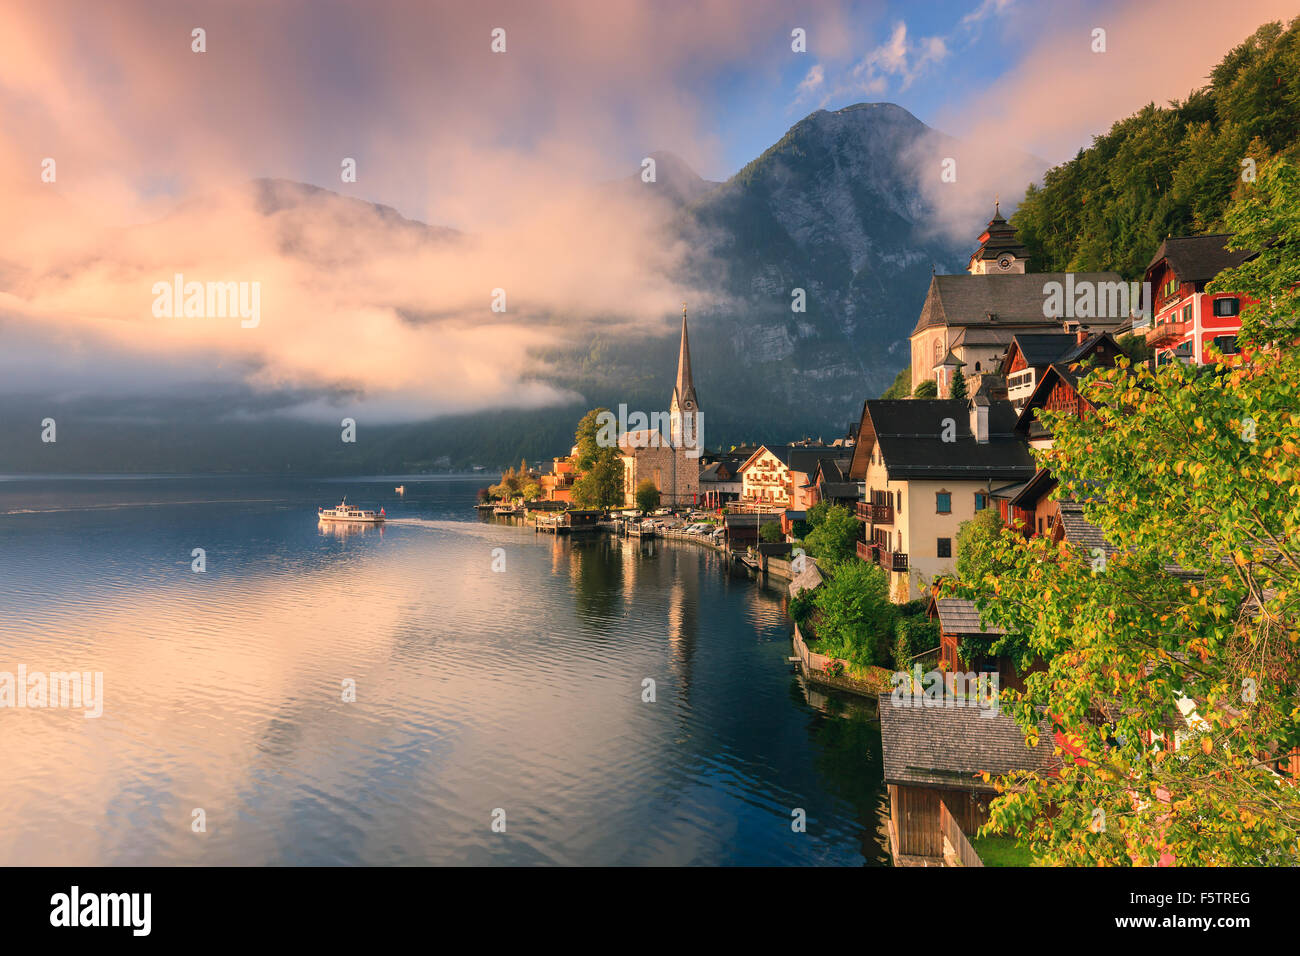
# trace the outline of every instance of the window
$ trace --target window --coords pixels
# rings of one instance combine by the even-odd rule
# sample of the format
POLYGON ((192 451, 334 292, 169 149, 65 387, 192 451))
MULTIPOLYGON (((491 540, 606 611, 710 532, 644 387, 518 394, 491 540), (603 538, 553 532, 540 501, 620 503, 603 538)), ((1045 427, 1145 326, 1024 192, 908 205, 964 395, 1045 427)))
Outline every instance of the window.
POLYGON ((1193 316, 1193 307, 1191 303, 1189 303, 1182 309, 1182 321, 1186 323, 1192 322, 1193 316))
POLYGON ((950 558, 952 549, 952 538, 937 538, 937 556, 940 558, 950 558))
POLYGON ((989 498, 986 493, 976 492, 975 495, 975 511, 980 511, 986 509, 989 505, 989 498))
POLYGON ((1043 533, 1043 520, 1040 516, 1037 520, 1037 532, 1040 537, 1043 533))
POLYGON ((1213 340, 1214 346, 1224 355, 1237 354, 1236 335, 1225 335, 1223 336, 1216 336, 1213 340))
POLYGON ((946 492, 938 492, 936 495, 936 513, 943 514, 947 514, 951 513, 951 494, 946 492))
POLYGON ((1240 311, 1240 300, 1235 297, 1216 298, 1213 302, 1213 315, 1217 317, 1230 317, 1238 315, 1240 311))
POLYGON ((981 364, 978 360, 975 364, 974 369, 977 372, 981 371, 981 364))

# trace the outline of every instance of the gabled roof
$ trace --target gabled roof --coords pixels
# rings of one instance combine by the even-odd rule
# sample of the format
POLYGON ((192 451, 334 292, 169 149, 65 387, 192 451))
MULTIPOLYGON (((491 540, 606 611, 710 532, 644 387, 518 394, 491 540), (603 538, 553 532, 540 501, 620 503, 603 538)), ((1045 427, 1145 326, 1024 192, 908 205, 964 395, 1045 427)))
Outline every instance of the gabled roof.
MULTIPOLYGON (((912 334, 933 326, 975 326, 1060 328, 1060 320, 1044 316, 1044 306, 1047 299, 1046 285, 1051 282, 1066 283, 1066 273, 1028 273, 1007 275, 936 275, 932 278, 920 316, 912 334)), ((1085 282, 1106 283, 1123 281, 1117 272, 1073 273, 1074 285, 1085 282)), ((1091 318, 1088 324, 1110 326, 1117 325, 1122 316, 1113 321, 1091 318)))
POLYGON ((1226 248, 1226 242, 1232 238, 1232 234, 1214 234, 1201 236, 1170 237, 1163 241, 1146 269, 1148 274, 1164 259, 1181 282, 1207 283, 1225 269, 1233 268, 1254 257, 1257 253, 1245 250, 1231 251, 1226 248))
POLYGON ((1013 431, 1017 416, 1011 404, 1004 400, 988 401, 989 441, 977 443, 970 429, 970 414, 968 400, 907 400, 870 400, 865 403, 862 426, 850 473, 856 481, 865 477, 867 460, 873 446, 879 446, 890 479, 1012 480, 1031 478, 1036 467, 1027 445, 1013 431), (945 423, 951 418, 953 442, 944 441, 945 423))
POLYGON ((1023 731, 1011 717, 972 706, 960 707, 926 707, 898 706, 889 694, 881 694, 879 704, 885 783, 954 789, 994 791, 994 782, 986 783, 976 775, 986 772, 997 776, 1017 770, 1050 770, 1059 765, 1059 759, 1053 756, 1053 735, 1049 724, 1040 724, 1039 745, 1031 749, 1025 743, 1023 731))
POLYGON ((748 467, 764 452, 769 453, 790 470, 810 475, 815 474, 822 460, 846 460, 845 449, 841 446, 801 445, 761 445, 735 470, 738 472, 748 467))
POLYGON ((999 637, 1006 634, 1005 629, 993 625, 985 626, 981 624, 979 612, 974 601, 955 597, 941 598, 932 597, 930 603, 931 616, 937 616, 942 633, 999 637))
POLYGON ((1074 370, 1078 366, 1068 367, 1058 363, 1052 363, 1039 379, 1033 391, 1022 407, 1014 429, 1018 435, 1027 438, 1040 437, 1035 432, 1035 425, 1044 435, 1047 431, 1036 420, 1034 413, 1039 407, 1043 406, 1057 382, 1066 382, 1077 394, 1079 390, 1080 374, 1074 370))
MULTIPOLYGON (((1031 333, 1021 332, 1014 335, 1012 342, 1013 349, 1020 353, 1029 367, 1044 367, 1059 359, 1064 353, 1077 345, 1076 336, 1062 331, 1031 333)), ((1012 357, 1009 350, 1007 357, 1008 362, 1012 357)))

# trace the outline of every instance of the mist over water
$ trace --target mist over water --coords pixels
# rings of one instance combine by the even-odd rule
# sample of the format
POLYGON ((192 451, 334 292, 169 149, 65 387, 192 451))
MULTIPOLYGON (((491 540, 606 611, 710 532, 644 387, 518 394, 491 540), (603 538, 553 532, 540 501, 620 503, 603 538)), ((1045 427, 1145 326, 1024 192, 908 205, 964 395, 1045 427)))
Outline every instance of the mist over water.
POLYGON ((539 535, 523 527, 479 520, 470 507, 479 481, 411 480, 361 481, 226 478, 50 479, 0 480, 0 671, 103 671, 103 716, 87 720, 79 709, 0 709, 0 864, 873 864, 885 862, 878 725, 852 704, 808 696, 788 668, 789 630, 779 593, 729 574, 720 556, 690 544, 539 535), (390 520, 384 528, 318 527, 314 511, 344 496, 364 508, 386 507, 390 520), (807 833, 790 830, 794 808, 807 811, 807 833), (206 573, 190 570, 195 547, 206 551, 206 573), (657 701, 642 702, 643 679, 656 681, 657 701), (490 830, 496 808, 506 811, 506 833, 490 830), (205 811, 207 832, 191 831, 194 809, 205 811), (356 681, 356 702, 341 701, 345 679, 356 681), (505 572, 491 571, 495 548, 505 549, 505 572))

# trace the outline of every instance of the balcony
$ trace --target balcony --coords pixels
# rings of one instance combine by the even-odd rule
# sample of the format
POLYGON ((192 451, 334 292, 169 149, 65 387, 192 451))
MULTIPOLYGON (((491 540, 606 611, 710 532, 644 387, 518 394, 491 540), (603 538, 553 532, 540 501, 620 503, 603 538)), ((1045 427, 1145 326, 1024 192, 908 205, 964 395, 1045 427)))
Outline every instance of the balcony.
POLYGON ((1170 344, 1181 340, 1192 328, 1193 322, 1180 320, 1178 321, 1169 321, 1159 324, 1154 324, 1146 330, 1145 337, 1148 344, 1154 347, 1170 344))
POLYGON ((858 520, 871 524, 892 525, 894 518, 894 510, 892 505, 875 504, 864 501, 857 501, 855 505, 855 513, 858 520))
POLYGON ((881 567, 887 570, 898 572, 907 572, 909 567, 908 562, 908 555, 904 553, 881 550, 879 554, 880 559, 879 563, 881 567))
POLYGON ((877 543, 859 540, 856 545, 858 557, 862 560, 878 564, 885 570, 904 572, 908 571, 908 557, 906 553, 889 551, 877 543))

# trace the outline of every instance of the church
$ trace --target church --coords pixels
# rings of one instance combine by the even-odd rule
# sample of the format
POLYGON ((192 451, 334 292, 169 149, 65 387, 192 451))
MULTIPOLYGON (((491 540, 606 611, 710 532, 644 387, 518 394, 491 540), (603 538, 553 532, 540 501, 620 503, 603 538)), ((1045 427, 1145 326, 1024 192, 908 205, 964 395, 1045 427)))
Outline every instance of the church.
MULTIPOLYGON (((928 379, 936 382, 939 398, 946 397, 956 370, 960 367, 973 395, 983 377, 996 375, 1003 357, 1016 334, 1077 331, 1082 322, 1049 317, 1045 305, 1051 285, 1108 287, 1123 281, 1117 273, 1033 273, 1028 268, 1029 254, 1010 223, 1002 217, 997 202, 994 215, 978 238, 979 246, 970 257, 966 274, 933 276, 921 314, 911 335, 911 389, 928 379)), ((1087 318, 1085 326, 1093 332, 1115 332, 1128 316, 1087 318)))
POLYGON ((666 437, 655 428, 625 432, 619 439, 619 455, 623 465, 624 507, 636 507, 635 494, 638 484, 649 478, 660 492, 661 504, 666 507, 686 507, 700 503, 700 458, 703 451, 703 419, 693 381, 686 314, 683 308, 677 375, 669 410, 670 435, 666 437))

